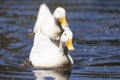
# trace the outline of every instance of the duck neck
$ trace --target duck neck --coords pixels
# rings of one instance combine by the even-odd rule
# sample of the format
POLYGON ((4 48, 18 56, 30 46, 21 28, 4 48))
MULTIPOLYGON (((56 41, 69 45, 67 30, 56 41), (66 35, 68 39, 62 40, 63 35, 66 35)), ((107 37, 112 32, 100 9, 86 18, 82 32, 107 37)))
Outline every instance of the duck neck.
POLYGON ((67 55, 67 52, 68 50, 64 43, 60 42, 59 47, 60 51, 63 52, 63 55, 67 55))
POLYGON ((58 26, 62 33, 64 30, 61 25, 60 21, 56 18, 55 19, 55 20, 58 26))

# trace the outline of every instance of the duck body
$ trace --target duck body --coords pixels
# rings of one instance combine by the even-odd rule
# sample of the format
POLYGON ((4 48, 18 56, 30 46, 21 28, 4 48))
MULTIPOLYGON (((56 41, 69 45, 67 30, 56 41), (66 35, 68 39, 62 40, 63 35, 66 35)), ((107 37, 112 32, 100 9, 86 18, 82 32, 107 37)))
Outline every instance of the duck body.
POLYGON ((30 56, 29 58, 33 65, 33 66, 38 67, 50 68, 53 67, 58 67, 71 66, 73 59, 71 62, 70 58, 72 59, 70 56, 65 53, 64 54, 64 50, 63 52, 64 48, 61 49, 56 46, 56 45, 52 43, 50 39, 44 35, 39 31, 35 34, 34 38, 34 42, 33 46, 31 50, 30 56))

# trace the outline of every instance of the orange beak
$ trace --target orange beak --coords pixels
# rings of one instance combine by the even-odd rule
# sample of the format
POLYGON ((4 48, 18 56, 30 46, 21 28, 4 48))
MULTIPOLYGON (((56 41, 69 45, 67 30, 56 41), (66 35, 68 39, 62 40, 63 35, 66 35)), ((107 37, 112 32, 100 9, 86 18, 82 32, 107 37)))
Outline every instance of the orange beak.
POLYGON ((68 39, 66 43, 66 45, 69 51, 70 50, 74 50, 73 43, 72 45, 72 40, 70 39, 68 39))
POLYGON ((68 24, 67 21, 65 17, 61 17, 63 18, 60 18, 60 22, 62 26, 66 26, 67 28, 68 24))

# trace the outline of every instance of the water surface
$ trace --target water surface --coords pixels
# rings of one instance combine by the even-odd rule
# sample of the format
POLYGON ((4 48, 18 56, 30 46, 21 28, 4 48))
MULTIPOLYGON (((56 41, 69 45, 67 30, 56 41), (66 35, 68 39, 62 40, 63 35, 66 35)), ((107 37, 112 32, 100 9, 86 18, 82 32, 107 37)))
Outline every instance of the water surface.
POLYGON ((53 79, 60 80, 97 80, 119 80, 120 78, 120 1, 118 0, 78 0, 74 1, 64 0, 59 1, 57 0, 44 1, 38 0, 19 0, 21 1, 15 0, 1 0, 0 3, 0 79, 3 80, 55 80, 53 79), (37 69, 37 70, 32 67, 22 65, 24 64, 24 60, 28 60, 29 53, 33 43, 32 30, 34 26, 38 11, 40 4, 44 2, 48 2, 47 3, 51 11, 53 12, 56 7, 61 6, 65 8, 67 12, 67 17, 70 27, 74 34, 74 41, 75 51, 68 53, 71 55, 75 62, 75 64, 73 65, 71 70, 53 70, 49 69, 47 70, 41 69, 37 69))

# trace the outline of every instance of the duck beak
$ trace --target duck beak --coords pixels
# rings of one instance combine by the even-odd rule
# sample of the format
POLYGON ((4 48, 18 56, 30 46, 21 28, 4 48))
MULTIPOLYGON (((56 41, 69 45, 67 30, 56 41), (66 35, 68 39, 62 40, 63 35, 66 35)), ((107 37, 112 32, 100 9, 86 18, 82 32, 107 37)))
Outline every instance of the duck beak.
POLYGON ((66 45, 69 51, 70 50, 74 50, 73 44, 71 39, 68 39, 66 43, 66 45))
MULTIPOLYGON (((63 27, 63 26, 67 27, 68 25, 66 18, 67 17, 62 17, 61 19, 60 17, 60 22, 62 26, 63 27)), ((64 29, 65 28, 63 28, 63 29, 64 29)))

